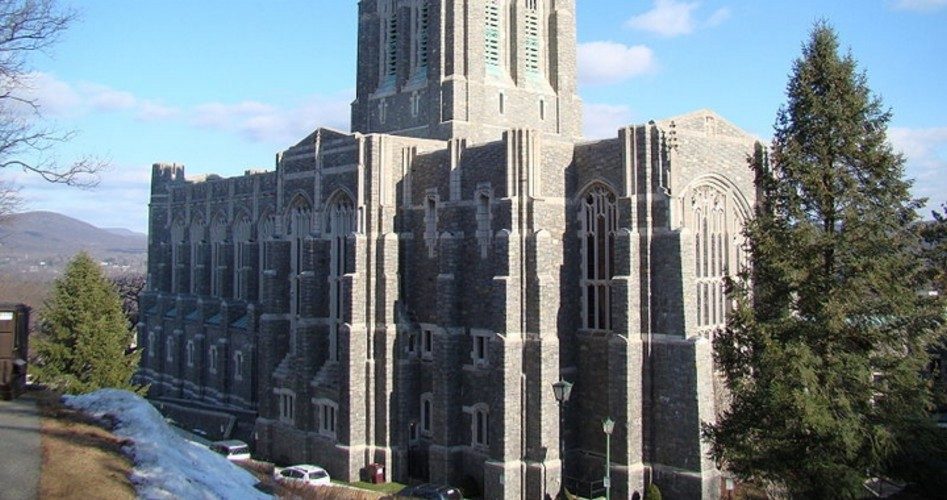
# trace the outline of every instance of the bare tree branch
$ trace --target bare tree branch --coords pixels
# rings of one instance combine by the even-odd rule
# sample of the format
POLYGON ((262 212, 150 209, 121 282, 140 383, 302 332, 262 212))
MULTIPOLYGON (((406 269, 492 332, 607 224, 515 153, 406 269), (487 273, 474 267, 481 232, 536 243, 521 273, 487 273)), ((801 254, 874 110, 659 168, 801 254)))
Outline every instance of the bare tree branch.
POLYGON ((22 204, 22 200, 19 195, 19 189, 10 182, 0 181, 0 223, 1 225, 8 216, 18 211, 22 204))
POLYGON ((0 0, 0 169, 13 167, 38 175, 46 181, 81 187, 93 187, 99 183, 99 173, 107 169, 108 161, 86 156, 70 164, 61 164, 50 153, 55 146, 74 138, 76 132, 62 132, 42 127, 41 103, 30 95, 30 74, 27 62, 32 53, 45 51, 53 45, 76 17, 75 11, 59 9, 56 0, 0 0))

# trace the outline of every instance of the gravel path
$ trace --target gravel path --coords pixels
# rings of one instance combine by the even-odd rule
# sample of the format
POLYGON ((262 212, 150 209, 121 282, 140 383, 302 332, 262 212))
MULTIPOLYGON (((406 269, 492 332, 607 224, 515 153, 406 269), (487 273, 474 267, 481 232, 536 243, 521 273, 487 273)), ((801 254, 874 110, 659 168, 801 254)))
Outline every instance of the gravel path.
POLYGON ((32 500, 37 498, 38 481, 42 463, 41 444, 40 417, 35 400, 27 393, 17 400, 9 401, 0 400, 0 500, 32 500))

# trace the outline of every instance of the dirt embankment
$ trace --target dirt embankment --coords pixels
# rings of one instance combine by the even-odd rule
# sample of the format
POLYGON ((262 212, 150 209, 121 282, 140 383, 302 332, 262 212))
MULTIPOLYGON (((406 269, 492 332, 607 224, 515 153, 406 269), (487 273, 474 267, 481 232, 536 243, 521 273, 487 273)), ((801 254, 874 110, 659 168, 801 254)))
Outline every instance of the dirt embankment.
POLYGON ((137 498, 135 492, 128 478, 133 465, 121 452, 122 441, 88 417, 64 406, 59 401, 59 394, 46 392, 37 395, 38 403, 42 413, 42 444, 43 464, 39 487, 39 498, 74 499, 104 498, 120 500, 137 498))

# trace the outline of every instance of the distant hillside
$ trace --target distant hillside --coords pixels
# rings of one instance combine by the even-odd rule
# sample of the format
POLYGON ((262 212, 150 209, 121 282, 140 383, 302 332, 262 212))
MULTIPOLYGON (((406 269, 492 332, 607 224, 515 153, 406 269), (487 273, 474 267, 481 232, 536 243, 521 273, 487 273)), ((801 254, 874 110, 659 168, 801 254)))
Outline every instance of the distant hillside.
POLYGON ((84 250, 105 264, 109 273, 144 272, 147 254, 147 235, 121 229, 102 229, 58 213, 38 211, 12 215, 0 222, 0 275, 23 274, 38 277, 49 274, 56 275, 74 254, 84 250))
POLYGON ((147 239, 147 235, 143 233, 136 232, 128 229, 122 228, 100 228, 103 230, 116 235, 132 237, 138 237, 147 239))

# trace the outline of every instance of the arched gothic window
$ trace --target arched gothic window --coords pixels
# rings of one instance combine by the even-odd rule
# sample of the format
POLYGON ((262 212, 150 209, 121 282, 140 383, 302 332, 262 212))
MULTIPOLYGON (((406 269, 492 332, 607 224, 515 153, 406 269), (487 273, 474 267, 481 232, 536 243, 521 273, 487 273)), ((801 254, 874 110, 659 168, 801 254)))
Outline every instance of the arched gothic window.
POLYGON ((198 278, 201 272, 202 266, 201 246, 205 244, 205 225, 203 220, 196 220, 191 223, 189 234, 190 250, 190 276, 189 285, 191 294, 196 294, 200 293, 198 286, 198 278))
POLYGON ((195 345, 193 340, 188 340, 186 344, 186 361, 187 367, 193 367, 194 365, 195 345))
POLYGON ((489 447, 489 429, 490 425, 489 408, 486 404, 481 403, 474 406, 471 416, 471 444, 474 448, 485 449, 489 447))
POLYGON ((355 207, 351 198, 342 191, 331 198, 327 206, 326 227, 325 236, 330 240, 330 270, 329 274, 330 296, 330 312, 329 316, 330 334, 329 357, 330 361, 338 361, 338 340, 339 330, 343 323, 343 277, 351 271, 348 267, 349 258, 348 254, 347 239, 350 234, 356 231, 355 207))
POLYGON ((581 280, 583 323, 584 328, 590 330, 611 331, 611 280, 614 274, 615 246, 615 233, 618 221, 618 214, 615 195, 612 191, 600 184, 591 188, 581 200, 580 215, 580 232, 582 248, 582 276, 581 280))
MULTIPOLYGON (((267 260, 268 256, 266 243, 274 238, 278 225, 276 222, 276 217, 271 215, 265 215, 260 218, 257 229, 258 255, 259 259, 258 266, 260 273, 267 269, 267 260)), ((261 278, 258 282, 258 288, 257 297, 262 299, 265 282, 261 278)))
POLYGON ((291 314, 294 318, 299 316, 302 311, 302 275, 304 271, 305 241, 310 234, 311 230, 312 211, 307 202, 300 197, 294 201, 288 215, 289 233, 292 242, 291 251, 291 274, 292 278, 291 299, 291 314))
POLYGON ((210 296, 219 297, 222 295, 223 282, 223 273, 226 268, 225 246, 227 238, 227 222, 222 216, 215 219, 211 227, 211 267, 210 271, 211 285, 210 296))
POLYGON ((172 270, 172 274, 171 293, 181 293, 185 291, 184 286, 181 282, 182 277, 179 273, 186 265, 185 258, 188 254, 186 239, 187 235, 186 228, 183 220, 176 220, 173 224, 171 230, 171 246, 172 254, 171 258, 172 270))
POLYGON ((248 294, 247 286, 248 276, 251 266, 247 259, 248 251, 248 246, 252 237, 251 225, 249 219, 242 217, 236 223, 233 228, 233 242, 234 246, 233 271, 233 298, 239 300, 246 299, 248 294))
POLYGON ((244 354, 240 351, 235 351, 233 357, 233 361, 234 379, 237 381, 242 381, 244 373, 244 354))
POLYGON ((215 345, 211 345, 208 350, 208 361, 209 359, 208 368, 210 373, 215 374, 217 373, 218 365, 218 347, 215 345))
POLYGON ((173 354, 174 350, 174 341, 173 337, 166 337, 166 362, 173 362, 174 360, 173 354))
POLYGON ((691 212, 690 225, 694 233, 694 264, 697 305, 696 317, 698 332, 705 335, 726 325, 730 307, 725 288, 726 278, 739 272, 745 264, 743 248, 744 242, 742 230, 745 219, 745 211, 732 196, 715 185, 706 184, 693 189, 689 196, 689 200, 691 212))
POLYGON ((433 394, 429 392, 421 395, 420 398, 420 430, 422 435, 426 436, 430 436, 433 430, 433 426, 432 422, 433 418, 433 394))

